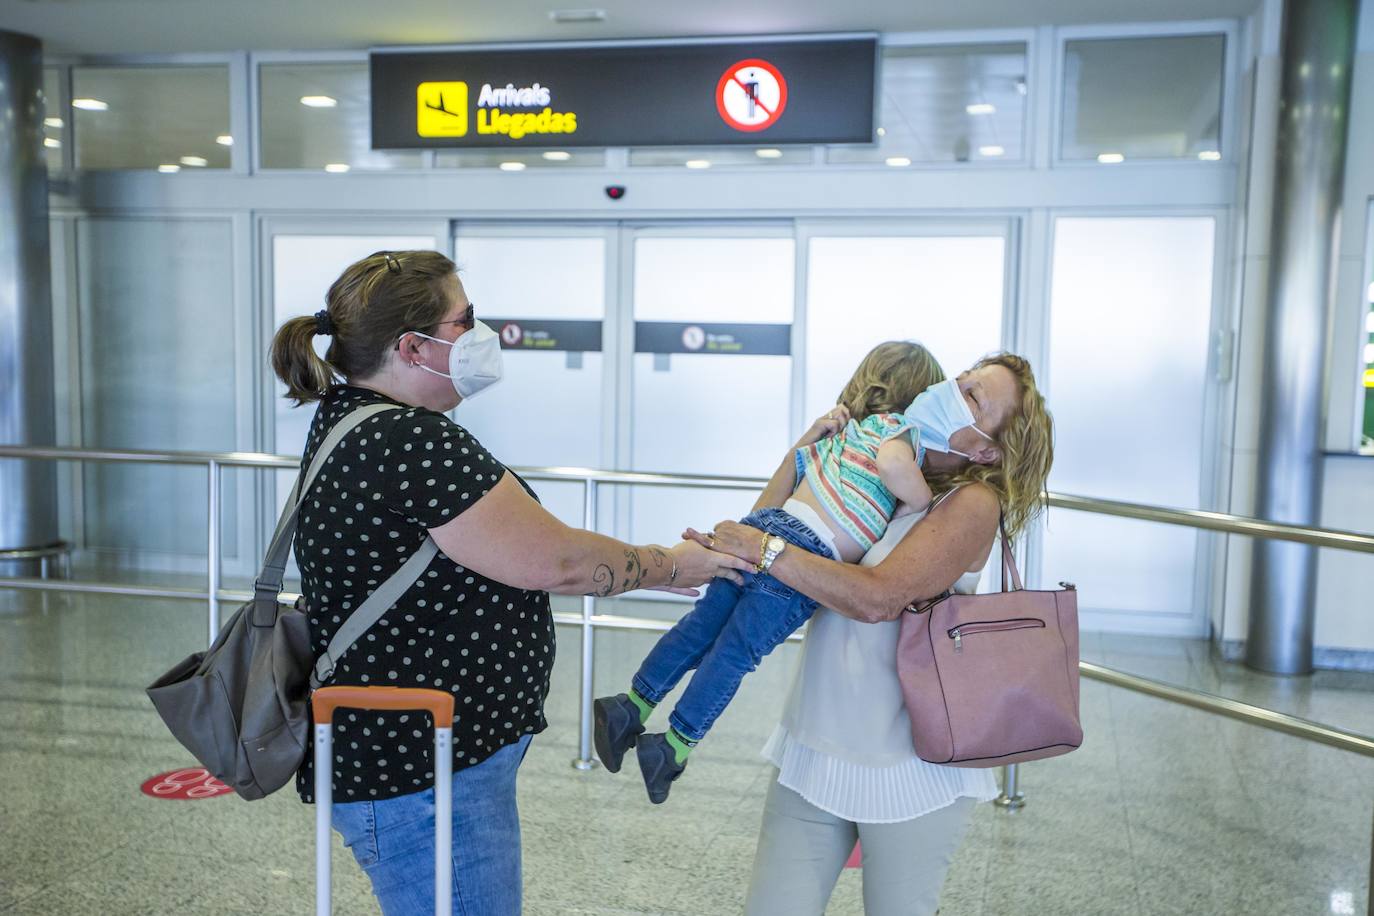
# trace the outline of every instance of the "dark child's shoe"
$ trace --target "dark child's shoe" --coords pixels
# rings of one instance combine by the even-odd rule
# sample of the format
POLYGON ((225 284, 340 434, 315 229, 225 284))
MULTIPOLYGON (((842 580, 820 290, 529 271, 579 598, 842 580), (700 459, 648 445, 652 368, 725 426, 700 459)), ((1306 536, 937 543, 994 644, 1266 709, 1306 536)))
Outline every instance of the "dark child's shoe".
POLYGON ((671 785, 685 770, 685 762, 681 764, 676 762, 674 749, 669 745, 665 734, 645 734, 638 740, 636 750, 638 760, 650 801, 654 804, 661 804, 667 799, 671 785))
POLYGON ((605 697, 594 699, 594 743, 598 757, 609 772, 616 773, 621 769, 623 757, 629 748, 635 746, 638 736, 644 732, 638 708, 625 692, 611 697, 605 697))

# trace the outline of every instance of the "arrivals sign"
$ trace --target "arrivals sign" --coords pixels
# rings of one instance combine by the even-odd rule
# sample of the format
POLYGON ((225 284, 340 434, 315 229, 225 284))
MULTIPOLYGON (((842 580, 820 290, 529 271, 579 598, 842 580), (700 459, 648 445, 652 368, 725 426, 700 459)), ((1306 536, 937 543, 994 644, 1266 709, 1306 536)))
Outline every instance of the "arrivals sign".
POLYGON ((502 50, 384 50, 371 53, 372 148, 515 148, 822 143, 873 143, 877 39, 875 35, 763 40, 695 40, 655 43, 615 43, 502 50))

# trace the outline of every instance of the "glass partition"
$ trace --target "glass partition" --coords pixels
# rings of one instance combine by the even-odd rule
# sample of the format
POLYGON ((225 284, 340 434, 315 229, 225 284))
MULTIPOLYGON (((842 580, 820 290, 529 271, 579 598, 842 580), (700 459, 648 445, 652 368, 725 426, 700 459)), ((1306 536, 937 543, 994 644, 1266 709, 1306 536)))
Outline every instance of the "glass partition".
POLYGON ((229 169, 231 149, 222 141, 230 136, 230 85, 227 65, 169 66, 136 67, 73 67, 71 108, 77 169, 154 169, 166 173, 204 169, 229 169))
POLYGON ((1106 164, 1138 159, 1220 159, 1224 81, 1225 35, 1212 34, 1159 37, 1076 40, 1065 43, 1062 87, 1061 158, 1068 160, 1097 160, 1106 164))
POLYGON ((64 163, 64 145, 68 135, 67 129, 68 117, 61 94, 61 69, 56 67, 44 67, 43 72, 44 120, 44 152, 47 168, 50 175, 63 171, 64 163))

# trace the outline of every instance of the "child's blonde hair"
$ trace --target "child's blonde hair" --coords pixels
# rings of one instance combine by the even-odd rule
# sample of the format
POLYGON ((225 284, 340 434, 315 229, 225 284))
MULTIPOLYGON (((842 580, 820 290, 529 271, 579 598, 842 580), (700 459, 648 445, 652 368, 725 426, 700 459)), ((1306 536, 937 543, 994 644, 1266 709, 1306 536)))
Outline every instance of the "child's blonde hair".
POLYGON ((860 421, 873 414, 904 411, 916 396, 928 387, 945 379, 945 372, 932 354, 921 344, 908 341, 890 341, 878 345, 867 354, 841 392, 837 402, 848 409, 853 420, 860 421))

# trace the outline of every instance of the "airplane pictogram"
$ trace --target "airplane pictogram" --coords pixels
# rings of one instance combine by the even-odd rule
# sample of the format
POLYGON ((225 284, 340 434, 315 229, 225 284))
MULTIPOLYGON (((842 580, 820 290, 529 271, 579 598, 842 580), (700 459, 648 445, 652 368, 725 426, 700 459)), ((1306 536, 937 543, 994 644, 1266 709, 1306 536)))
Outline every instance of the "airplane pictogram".
POLYGON ((464 117, 465 112, 454 111, 448 108, 444 98, 444 94, 441 90, 438 95, 439 102, 436 106, 433 102, 426 100, 424 104, 426 108, 456 117, 464 117))

